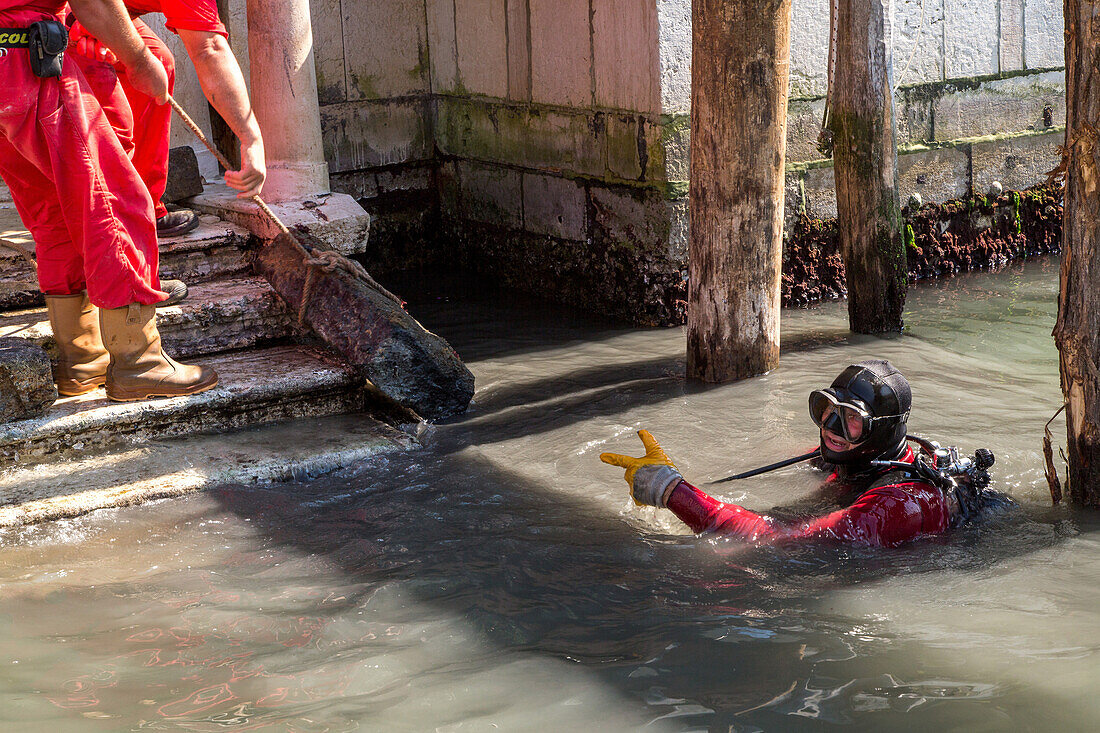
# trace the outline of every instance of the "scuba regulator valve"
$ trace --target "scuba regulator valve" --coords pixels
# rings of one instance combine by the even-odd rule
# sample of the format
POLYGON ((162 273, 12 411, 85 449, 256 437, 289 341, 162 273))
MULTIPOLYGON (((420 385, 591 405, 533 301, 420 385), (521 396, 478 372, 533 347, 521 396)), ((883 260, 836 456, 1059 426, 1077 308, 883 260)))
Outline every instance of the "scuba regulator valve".
POLYGON ((945 492, 952 492, 958 501, 962 513, 958 519, 960 523, 975 515, 984 504, 984 495, 992 479, 988 471, 995 463, 995 455, 987 448, 978 448, 971 457, 961 456, 956 446, 942 447, 936 442, 912 436, 906 436, 923 447, 912 464, 895 461, 872 461, 871 465, 901 471, 908 476, 936 486, 945 492))
POLYGON ((898 461, 870 461, 871 465, 882 468, 889 468, 902 471, 911 476, 920 478, 942 488, 955 488, 961 479, 978 490, 986 489, 991 479, 987 470, 995 464, 995 457, 992 451, 987 448, 978 448, 972 457, 963 457, 956 446, 942 447, 939 443, 910 435, 906 437, 919 444, 923 450, 918 453, 915 461, 911 464, 898 461))

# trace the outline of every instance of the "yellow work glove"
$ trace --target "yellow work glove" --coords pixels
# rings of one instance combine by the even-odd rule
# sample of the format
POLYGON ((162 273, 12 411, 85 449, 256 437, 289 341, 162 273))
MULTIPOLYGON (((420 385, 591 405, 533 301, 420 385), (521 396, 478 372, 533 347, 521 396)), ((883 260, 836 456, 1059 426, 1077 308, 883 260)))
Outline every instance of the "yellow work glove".
POLYGON ((632 500, 638 505, 665 507, 664 496, 669 486, 678 483, 682 478, 672 461, 653 437, 647 430, 639 430, 638 434, 646 450, 646 455, 637 458, 625 455, 612 453, 601 453, 600 460, 605 463, 627 469, 624 478, 630 487, 632 500))

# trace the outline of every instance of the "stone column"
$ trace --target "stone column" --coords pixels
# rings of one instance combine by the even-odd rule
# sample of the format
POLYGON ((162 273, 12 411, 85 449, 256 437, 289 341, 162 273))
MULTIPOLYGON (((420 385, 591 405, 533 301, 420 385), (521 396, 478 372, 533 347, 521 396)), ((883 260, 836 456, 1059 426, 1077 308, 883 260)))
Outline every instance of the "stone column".
POLYGON ((254 110, 264 137, 268 176, 263 193, 264 199, 275 202, 305 199, 329 191, 328 167, 323 154, 309 0, 247 0, 248 40, 250 60, 251 93, 254 110))
MULTIPOLYGON (((264 138, 268 176, 261 194, 285 225, 292 228, 303 227, 325 245, 346 255, 366 252, 371 217, 350 195, 330 192, 329 170, 324 157, 313 47, 309 0, 247 0, 248 41, 251 99, 264 138)), ((237 192, 220 182, 207 185, 203 193, 189 200, 191 208, 214 215, 245 228, 262 239, 274 239, 280 231, 251 200, 237 198, 237 192)))

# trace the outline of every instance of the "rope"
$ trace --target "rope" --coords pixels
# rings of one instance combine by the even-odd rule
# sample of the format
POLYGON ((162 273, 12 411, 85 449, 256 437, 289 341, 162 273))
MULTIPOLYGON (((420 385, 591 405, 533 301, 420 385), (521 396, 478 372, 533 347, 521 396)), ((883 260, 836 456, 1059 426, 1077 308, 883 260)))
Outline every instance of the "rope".
MULTIPOLYGON (((250 198, 298 251, 302 256, 306 265, 310 267, 307 274, 298 315, 299 326, 305 323, 306 308, 312 294, 315 273, 318 269, 331 273, 342 271, 352 277, 365 283, 380 294, 397 303, 402 309, 406 303, 375 281, 361 264, 333 250, 322 250, 302 244, 262 199, 259 195, 254 195, 250 198)), ((231 170, 232 166, 225 157, 207 138, 203 132, 173 97, 169 95, 168 102, 184 123, 215 157, 225 170, 231 170)))
POLYGON ((834 85, 834 80, 836 64, 839 0, 831 0, 830 9, 830 24, 829 45, 827 59, 827 85, 825 101, 825 108, 823 112, 822 127, 824 131, 828 129, 834 85))
POLYGON ((397 303, 399 307, 404 307, 404 302, 374 280, 360 263, 349 259, 334 251, 314 249, 307 253, 305 248, 298 244, 298 246, 305 255, 304 263, 309 266, 303 287, 301 303, 299 307, 298 320, 299 325, 305 324, 306 309, 312 295, 313 286, 315 279, 314 275, 319 270, 331 273, 341 270, 348 273, 354 278, 364 281, 381 294, 397 303))
POLYGON ((918 33, 905 66, 894 87, 894 93, 899 88, 907 74, 916 52, 920 46, 921 39, 923 35, 925 12, 925 0, 921 0, 921 8, 918 26, 918 33))
POLYGON ((21 255, 37 274, 37 265, 33 256, 30 251, 18 244, 9 240, 4 239, 0 239, 0 247, 5 247, 21 255))

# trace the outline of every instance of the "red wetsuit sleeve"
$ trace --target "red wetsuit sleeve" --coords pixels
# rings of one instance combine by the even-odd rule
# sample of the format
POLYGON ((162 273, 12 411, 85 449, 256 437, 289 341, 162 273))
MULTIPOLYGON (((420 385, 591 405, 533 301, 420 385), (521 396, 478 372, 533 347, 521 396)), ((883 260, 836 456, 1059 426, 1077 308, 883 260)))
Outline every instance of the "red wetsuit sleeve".
POLYGON ((682 480, 672 492, 667 501, 668 508, 697 533, 710 532, 739 537, 752 542, 771 543, 804 539, 832 539, 875 546, 896 546, 925 534, 933 534, 946 530, 950 523, 950 512, 942 491, 922 482, 899 483, 870 489, 859 497, 850 507, 823 516, 792 524, 786 524, 735 505, 721 502, 682 480))
POLYGON ((216 33, 228 38, 228 33, 218 14, 216 0, 125 0, 125 5, 130 12, 136 15, 148 13, 164 13, 166 27, 174 32, 181 30, 206 31, 216 33))

